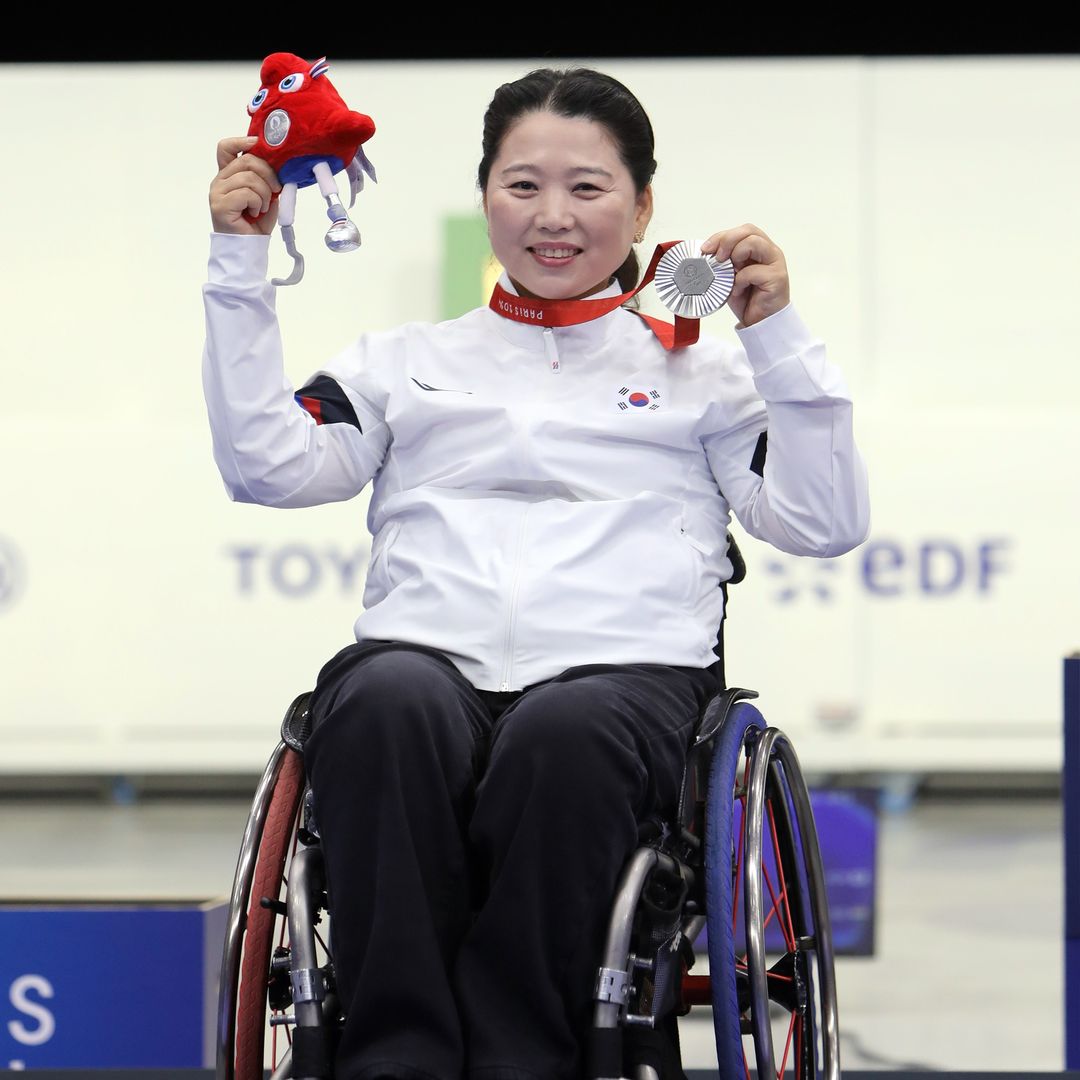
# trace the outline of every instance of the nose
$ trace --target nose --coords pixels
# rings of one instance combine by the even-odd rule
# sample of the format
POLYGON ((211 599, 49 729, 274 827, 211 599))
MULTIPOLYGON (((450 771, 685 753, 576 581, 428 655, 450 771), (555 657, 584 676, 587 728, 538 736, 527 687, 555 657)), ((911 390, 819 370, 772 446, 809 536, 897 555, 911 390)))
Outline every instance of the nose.
POLYGON ((574 225, 574 218, 572 202, 569 193, 553 188, 548 188, 542 191, 536 205, 535 223, 539 229, 550 232, 559 232, 568 230, 574 225))

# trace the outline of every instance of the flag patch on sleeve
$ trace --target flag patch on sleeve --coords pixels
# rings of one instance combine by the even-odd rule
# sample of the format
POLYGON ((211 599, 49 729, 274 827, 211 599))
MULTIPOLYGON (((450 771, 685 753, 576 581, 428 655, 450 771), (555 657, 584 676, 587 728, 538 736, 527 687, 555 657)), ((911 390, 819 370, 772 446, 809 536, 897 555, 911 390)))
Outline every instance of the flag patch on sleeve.
POLYGON ((338 423, 346 423, 362 431, 356 412, 340 384, 330 376, 320 375, 311 380, 295 394, 295 399, 300 406, 311 415, 318 425, 338 423))

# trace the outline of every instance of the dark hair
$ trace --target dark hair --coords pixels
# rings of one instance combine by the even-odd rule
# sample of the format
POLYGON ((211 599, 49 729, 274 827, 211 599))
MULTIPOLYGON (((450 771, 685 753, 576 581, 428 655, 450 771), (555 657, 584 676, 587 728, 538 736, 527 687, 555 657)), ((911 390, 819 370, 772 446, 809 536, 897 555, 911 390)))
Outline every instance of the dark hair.
MULTIPOLYGON (((545 68, 533 70, 518 80, 500 85, 485 112, 482 147, 483 156, 478 169, 478 184, 482 193, 486 190, 491 167, 507 131, 527 113, 547 111, 569 118, 584 118, 603 125, 611 135, 623 163, 631 174, 636 191, 640 195, 650 182, 656 169, 653 130, 648 117, 637 98, 619 81, 601 72, 585 68, 558 70, 545 68)), ((633 249, 615 273, 622 291, 630 291, 637 283, 641 271, 633 249)))

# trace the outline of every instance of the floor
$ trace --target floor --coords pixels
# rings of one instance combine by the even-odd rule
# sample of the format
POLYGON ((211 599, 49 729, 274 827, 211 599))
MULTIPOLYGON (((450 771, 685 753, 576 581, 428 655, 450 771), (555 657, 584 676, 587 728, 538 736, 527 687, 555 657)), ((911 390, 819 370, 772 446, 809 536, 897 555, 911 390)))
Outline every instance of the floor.
MULTIPOLYGON (((962 1071, 1057 1071, 1063 1068, 1063 908, 1062 807, 1057 794, 920 795, 887 803, 880 814, 876 955, 838 960, 842 1060, 845 1068, 962 1071)), ((119 788, 98 793, 41 796, 10 792, 0 800, 0 847, 5 853, 0 899, 147 898, 206 899, 228 895, 248 808, 247 799, 235 794, 165 796, 119 788)), ((687 1068, 715 1067, 710 1013, 682 1022, 687 1068)))

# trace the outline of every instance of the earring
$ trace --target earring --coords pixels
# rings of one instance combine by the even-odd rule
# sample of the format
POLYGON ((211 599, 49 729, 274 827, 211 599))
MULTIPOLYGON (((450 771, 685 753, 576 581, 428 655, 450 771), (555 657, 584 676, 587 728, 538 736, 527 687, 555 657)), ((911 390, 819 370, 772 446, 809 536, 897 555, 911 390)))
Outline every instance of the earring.
POLYGON ((644 230, 640 230, 633 236, 633 242, 637 244, 643 243, 644 238, 644 230))

